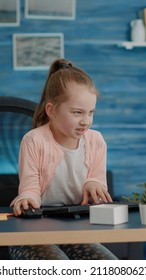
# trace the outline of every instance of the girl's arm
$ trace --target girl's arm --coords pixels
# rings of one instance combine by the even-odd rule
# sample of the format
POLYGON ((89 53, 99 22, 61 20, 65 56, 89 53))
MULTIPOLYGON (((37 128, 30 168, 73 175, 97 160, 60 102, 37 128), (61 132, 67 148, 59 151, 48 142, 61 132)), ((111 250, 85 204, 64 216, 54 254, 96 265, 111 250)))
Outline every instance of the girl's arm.
POLYGON ((23 199, 29 199, 33 200, 36 206, 36 207, 40 207, 41 203, 40 178, 39 157, 39 151, 36 143, 34 143, 33 139, 30 139, 29 136, 28 137, 24 137, 22 141, 20 146, 19 159, 19 176, 20 182, 19 186, 18 195, 11 203, 11 206, 15 206, 17 203, 23 199))
POLYGON ((107 190, 106 166, 107 147, 105 142, 101 134, 98 132, 96 139, 94 137, 94 143, 92 143, 93 148, 88 152, 92 153, 90 155, 91 157, 89 170, 87 178, 84 183, 83 190, 83 199, 82 204, 87 204, 90 199, 90 197, 95 204, 99 203, 102 201, 106 203, 107 202, 112 202, 112 199, 110 195, 107 190))

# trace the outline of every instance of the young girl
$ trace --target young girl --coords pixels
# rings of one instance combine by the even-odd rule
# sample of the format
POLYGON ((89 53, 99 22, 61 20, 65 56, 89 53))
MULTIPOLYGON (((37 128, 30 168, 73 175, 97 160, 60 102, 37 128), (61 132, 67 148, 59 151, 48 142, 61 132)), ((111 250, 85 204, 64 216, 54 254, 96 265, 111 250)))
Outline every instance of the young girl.
MULTIPOLYGON (((29 132, 23 137, 20 148, 19 163, 19 173, 20 177, 19 194, 11 203, 16 216, 21 215, 21 207, 28 209, 29 205, 35 208, 45 205, 63 205, 80 204, 84 205, 90 203, 99 204, 101 201, 106 203, 113 201, 107 190, 106 175, 106 144, 102 136, 99 132, 90 129, 93 119, 98 93, 90 77, 82 70, 73 66, 72 63, 63 59, 58 59, 52 65, 44 89, 40 102, 34 115, 33 124, 34 129, 29 132)), ((10 247, 10 254, 12 259, 116 259, 116 257, 101 244, 84 244, 80 245, 72 244, 65 245, 26 246, 16 246, 10 247)))

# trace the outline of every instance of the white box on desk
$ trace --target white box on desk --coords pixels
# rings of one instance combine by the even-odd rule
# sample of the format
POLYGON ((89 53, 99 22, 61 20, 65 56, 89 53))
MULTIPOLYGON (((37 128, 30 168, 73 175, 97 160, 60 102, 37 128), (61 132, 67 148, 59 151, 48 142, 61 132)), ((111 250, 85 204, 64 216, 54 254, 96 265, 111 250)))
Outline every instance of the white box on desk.
POLYGON ((90 218, 90 223, 93 224, 103 224, 114 225, 128 222, 128 207, 127 205, 109 204, 102 204, 98 205, 90 206, 89 210, 90 218))

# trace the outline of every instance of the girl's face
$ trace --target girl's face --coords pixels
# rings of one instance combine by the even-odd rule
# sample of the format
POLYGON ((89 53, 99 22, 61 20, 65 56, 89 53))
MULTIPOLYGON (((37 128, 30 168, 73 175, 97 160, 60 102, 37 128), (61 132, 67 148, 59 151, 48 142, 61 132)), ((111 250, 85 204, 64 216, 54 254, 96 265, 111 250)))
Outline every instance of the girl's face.
POLYGON ((67 101, 63 102, 56 108, 51 104, 49 102, 46 106, 46 111, 49 117, 51 113, 51 125, 53 134, 56 141, 61 145, 67 148, 73 149, 77 149, 79 139, 84 135, 91 125, 93 120, 93 115, 95 110, 97 97, 96 97, 95 93, 88 89, 87 86, 74 84, 72 84, 68 87, 69 89, 68 95, 69 97, 67 101))

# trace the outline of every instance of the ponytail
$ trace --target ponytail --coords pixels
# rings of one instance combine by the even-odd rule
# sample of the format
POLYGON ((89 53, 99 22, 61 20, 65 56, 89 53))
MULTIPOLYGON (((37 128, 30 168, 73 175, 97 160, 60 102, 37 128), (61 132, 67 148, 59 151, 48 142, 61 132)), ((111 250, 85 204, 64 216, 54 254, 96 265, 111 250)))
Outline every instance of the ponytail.
POLYGON ((44 87, 43 93, 40 101, 37 107, 36 108, 33 118, 33 128, 35 128, 47 123, 49 120, 49 118, 46 113, 45 108, 45 98, 47 85, 47 81, 44 87))
MULTIPOLYGON (((51 67, 44 87, 41 99, 37 107, 36 108, 33 118, 33 128, 35 128, 43 125, 49 122, 49 118, 47 114, 46 115, 45 106, 46 104, 49 98, 46 98, 47 93, 48 83, 50 79, 51 76, 56 72, 61 69, 66 69, 72 67, 72 63, 63 59, 55 60, 51 67)), ((50 92, 50 96, 51 97, 51 94, 50 92)), ((49 91, 48 94, 49 96, 49 91)), ((50 100, 52 99, 50 98, 50 100)))

